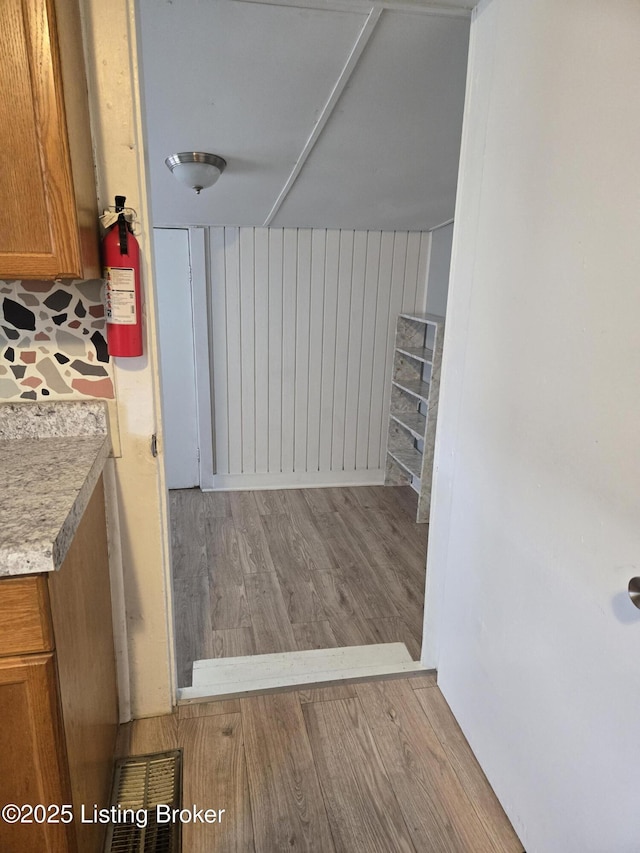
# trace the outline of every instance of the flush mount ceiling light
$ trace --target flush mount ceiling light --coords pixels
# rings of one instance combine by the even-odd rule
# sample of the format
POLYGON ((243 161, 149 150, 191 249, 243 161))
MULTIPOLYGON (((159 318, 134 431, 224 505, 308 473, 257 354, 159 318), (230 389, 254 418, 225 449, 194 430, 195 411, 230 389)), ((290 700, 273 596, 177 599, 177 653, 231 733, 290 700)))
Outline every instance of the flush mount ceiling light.
POLYGON ((187 186, 195 190, 196 194, 200 194, 202 189, 210 187, 217 181, 227 164, 224 159, 214 154, 199 152, 180 152, 166 158, 165 163, 177 179, 187 186))

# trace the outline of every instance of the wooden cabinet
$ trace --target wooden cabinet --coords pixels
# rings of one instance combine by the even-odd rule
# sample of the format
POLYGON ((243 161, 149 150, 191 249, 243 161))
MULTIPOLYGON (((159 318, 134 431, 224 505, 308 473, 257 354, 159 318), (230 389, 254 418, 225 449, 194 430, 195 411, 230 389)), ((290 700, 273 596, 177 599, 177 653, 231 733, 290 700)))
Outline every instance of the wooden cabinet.
POLYGON ((94 805, 108 807, 118 715, 103 485, 100 478, 63 564, 57 573, 0 579, 0 804, 73 805, 73 823, 9 824, 0 819, 0 852, 5 853, 102 853, 105 825, 80 822, 82 804, 90 815, 94 805))
MULTIPOLYGON (((12 657, 0 659, 0 712, 2 723, 0 730, 0 804, 6 804, 68 804, 68 779, 61 720, 59 709, 54 654, 42 654, 25 657, 12 657)), ((62 823, 40 823, 35 821, 28 823, 0 823, 0 849, 5 853, 41 853, 63 853, 74 848, 74 825, 62 823)))
POLYGON ((96 195, 78 0, 3 0, 0 4, 0 78, 3 82, 0 92, 0 149, 2 153, 0 172, 0 278, 91 278, 100 276, 96 195))

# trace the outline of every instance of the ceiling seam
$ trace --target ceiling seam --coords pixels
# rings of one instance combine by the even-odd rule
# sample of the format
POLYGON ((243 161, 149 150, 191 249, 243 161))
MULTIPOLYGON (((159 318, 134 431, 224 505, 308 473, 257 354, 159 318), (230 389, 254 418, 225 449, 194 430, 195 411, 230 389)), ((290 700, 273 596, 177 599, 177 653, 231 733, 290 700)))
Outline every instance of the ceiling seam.
MULTIPOLYGON (((380 0, 375 4, 378 8, 394 11, 414 13, 444 17, 461 18, 470 18, 472 12, 471 3, 458 6, 443 6, 436 3, 432 4, 419 2, 421 0, 380 0)), ((325 2, 321 0, 235 0, 241 2, 304 9, 312 9, 316 11, 343 12, 349 12, 354 13, 363 12, 372 4, 350 0, 329 0, 325 2)))
POLYGON ((381 5, 371 7, 366 20, 353 46, 345 64, 306 142, 302 149, 294 166, 264 222, 262 227, 268 227, 271 223, 294 185, 306 161, 311 153, 352 75, 372 35, 383 12, 381 5))

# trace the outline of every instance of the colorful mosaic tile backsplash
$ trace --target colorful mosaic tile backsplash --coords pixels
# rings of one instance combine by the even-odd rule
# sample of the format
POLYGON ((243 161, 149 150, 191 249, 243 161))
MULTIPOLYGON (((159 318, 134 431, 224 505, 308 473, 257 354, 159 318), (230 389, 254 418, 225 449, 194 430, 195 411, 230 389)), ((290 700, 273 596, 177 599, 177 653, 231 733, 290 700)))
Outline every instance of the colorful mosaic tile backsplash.
POLYGON ((102 300, 102 280, 76 281, 63 284, 47 281, 0 281, 0 400, 43 400, 114 397, 112 372, 106 345, 104 307, 102 300))

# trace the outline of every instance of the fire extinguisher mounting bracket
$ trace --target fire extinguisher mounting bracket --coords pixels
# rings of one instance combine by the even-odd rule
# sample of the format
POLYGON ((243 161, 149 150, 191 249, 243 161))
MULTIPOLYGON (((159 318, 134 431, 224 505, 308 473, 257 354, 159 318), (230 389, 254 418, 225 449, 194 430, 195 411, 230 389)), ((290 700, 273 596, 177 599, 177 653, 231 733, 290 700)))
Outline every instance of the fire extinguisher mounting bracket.
POLYGON ((139 236, 138 220, 136 210, 129 207, 124 207, 121 211, 117 211, 115 206, 109 206, 100 217, 100 223, 105 233, 118 219, 122 214, 129 226, 130 233, 139 236))

